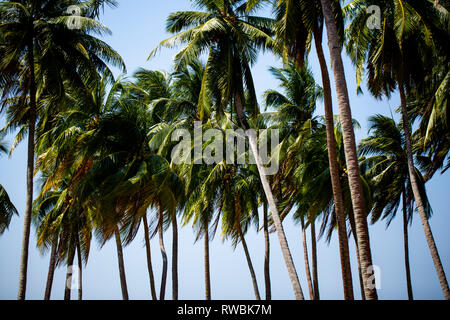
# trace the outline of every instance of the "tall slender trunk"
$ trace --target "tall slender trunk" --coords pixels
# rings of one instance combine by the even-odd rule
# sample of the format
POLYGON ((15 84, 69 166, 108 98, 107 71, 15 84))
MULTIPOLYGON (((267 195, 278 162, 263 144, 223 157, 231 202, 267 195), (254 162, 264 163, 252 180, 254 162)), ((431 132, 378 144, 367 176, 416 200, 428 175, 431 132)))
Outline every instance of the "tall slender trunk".
POLYGON ((356 148, 356 145, 351 112, 346 81, 345 76, 336 24, 332 12, 330 0, 321 0, 322 10, 327 31, 332 68, 334 73, 335 85, 340 113, 340 119, 342 130, 350 190, 355 218, 357 237, 358 237, 359 251, 363 275, 365 295, 368 300, 376 300, 378 298, 375 286, 372 284, 373 268, 366 212, 365 204, 356 148))
POLYGON ((167 275, 167 256, 166 251, 164 246, 163 231, 163 209, 161 204, 160 202, 158 206, 159 224, 158 229, 159 237, 159 241, 162 258, 163 262, 162 273, 161 281, 160 294, 160 300, 164 300, 165 298, 165 294, 167 275))
POLYGON ((34 45, 32 39, 28 45, 28 54, 27 58, 28 62, 29 72, 30 97, 29 110, 28 140, 27 159, 27 171, 26 178, 27 182, 26 195, 26 202, 24 218, 24 226, 22 243, 20 267, 18 296, 18 300, 25 300, 27 279, 28 260, 29 244, 33 197, 33 182, 35 138, 36 118, 36 86, 34 66, 34 45))
POLYGON ((406 189, 404 186, 403 195, 402 193, 403 211, 403 238, 404 242, 405 264, 405 268, 407 284, 408 299, 413 301, 413 295, 411 278, 410 267, 409 256, 408 233, 408 227, 407 208, 406 193, 406 189))
MULTIPOLYGON (((255 135, 249 134, 249 144, 255 158, 258 171, 261 181, 274 222, 281 249, 291 283, 293 287, 295 298, 298 300, 304 300, 302 289, 298 277, 286 237, 272 191, 267 179, 265 169, 263 165, 262 160, 259 154, 255 135)), ((235 93, 234 98, 238 117, 242 127, 246 130, 248 130, 249 126, 244 114, 241 96, 237 93, 235 93)))
POLYGON ((256 277, 252 262, 245 239, 244 235, 243 235, 241 230, 238 230, 239 235, 244 251, 248 266, 250 273, 255 295, 256 300, 261 300, 260 296, 256 277))
POLYGON ((332 192, 335 206, 338 228, 338 237, 340 256, 344 295, 345 300, 353 300, 354 298, 348 242, 347 231, 345 217, 345 212, 341 186, 338 161, 337 160, 337 150, 334 132, 334 119, 332 103, 331 87, 328 70, 322 46, 322 35, 316 26, 314 34, 315 45, 321 71, 324 96, 324 107, 329 164, 332 187, 332 192))
POLYGON ((208 223, 205 223, 204 246, 204 258, 205 286, 205 300, 211 300, 211 289, 210 270, 210 265, 209 244, 209 238, 208 223))
POLYGON ((82 264, 81 251, 81 247, 79 239, 79 237, 77 234, 76 239, 76 249, 77 253, 78 271, 78 300, 82 300, 82 264))
POLYGON ((50 257, 48 273, 45 292, 44 296, 44 300, 50 300, 53 281, 55 268, 56 266, 56 262, 58 243, 58 236, 55 236, 52 245, 50 257))
POLYGON ((271 291, 270 268, 270 243, 268 227, 268 213, 267 204, 268 203, 264 202, 263 207, 263 224, 265 244, 264 268, 265 288, 266 300, 271 300, 271 291))
POLYGON ((311 227, 310 231, 311 235, 312 257, 312 272, 313 282, 314 296, 314 300, 320 300, 319 288, 318 279, 317 255, 316 237, 315 226, 315 220, 311 222, 311 227))
POLYGON ((143 217, 144 229, 144 233, 146 250, 147 264, 150 282, 150 287, 152 298, 153 300, 157 300, 157 296, 156 292, 154 275, 152 266, 151 255, 151 251, 149 234, 147 217, 145 214, 143 217))
POLYGON ((68 253, 67 268, 65 285, 64 300, 71 300, 71 287, 73 271, 73 261, 74 263, 75 252, 76 248, 72 245, 68 253))
POLYGON ((411 126, 409 121, 409 117, 407 113, 406 98, 403 83, 398 83, 400 95, 402 115, 404 130, 405 142, 408 161, 409 176, 414 197, 424 231, 427 242, 432 258, 439 280, 445 299, 450 301, 450 292, 446 276, 442 264, 427 217, 425 211, 424 203, 419 190, 419 185, 415 173, 412 149, 411 136, 411 126))
POLYGON ((119 271, 121 287, 123 300, 128 300, 129 298, 128 294, 126 278, 124 262, 123 255, 122 244, 118 227, 116 225, 115 234, 115 238, 117 250, 118 260, 119 271))
POLYGON ((173 215, 172 224, 173 235, 172 250, 172 286, 173 300, 178 300, 178 228, 177 223, 176 214, 173 215))
POLYGON ((351 230, 355 244, 356 252, 357 263, 360 288, 361 299, 366 301, 365 297, 364 288, 364 283, 363 279, 362 274, 361 264, 359 255, 358 242, 356 234, 356 227, 353 212, 350 208, 349 213, 349 220, 351 228, 351 230))
POLYGON ((301 220, 302 236, 303 251, 304 253, 305 271, 309 290, 310 300, 314 300, 314 292, 311 275, 310 268, 308 253, 306 237, 306 233, 304 219, 302 216, 301 220))

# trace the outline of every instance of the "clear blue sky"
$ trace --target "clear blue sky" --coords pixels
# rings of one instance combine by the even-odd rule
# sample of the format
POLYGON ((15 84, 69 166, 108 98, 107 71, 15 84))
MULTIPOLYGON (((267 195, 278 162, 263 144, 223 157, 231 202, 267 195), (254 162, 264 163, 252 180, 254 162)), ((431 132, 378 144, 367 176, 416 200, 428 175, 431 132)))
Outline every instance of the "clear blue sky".
MULTIPOLYGON (((169 71, 175 51, 164 50, 150 61, 145 60, 149 53, 159 42, 168 36, 165 31, 165 20, 171 12, 190 8, 190 2, 186 0, 149 1, 145 0, 119 0, 119 8, 105 10, 102 20, 114 33, 105 39, 121 54, 125 61, 130 75, 139 67, 169 71)), ((17 295, 26 185, 26 143, 21 143, 11 158, 4 156, 0 159, 0 183, 4 185, 20 213, 20 217, 13 217, 9 230, 0 239, 0 299, 15 299, 17 295)), ((378 292, 381 299, 407 299, 404 269, 401 216, 398 216, 386 231, 384 222, 370 227, 370 237, 374 264, 381 267, 381 288, 378 292)), ((222 242, 219 231, 211 246, 212 299, 253 299, 254 295, 248 269, 241 245, 233 250, 230 243, 222 242)), ((115 245, 111 240, 102 249, 94 239, 88 265, 83 271, 84 299, 121 299, 121 294, 115 245)), ((410 232, 410 254, 413 288, 416 299, 442 299, 443 297, 426 243, 420 220, 415 216, 410 232)), ((180 229, 179 250, 179 298, 184 299, 204 299, 203 256, 202 242, 194 244, 194 234, 190 226, 180 229)), ((447 276, 450 276, 450 248, 449 233, 450 217, 448 213, 450 177, 448 173, 442 176, 438 173, 426 187, 434 212, 431 225, 447 276)), ((321 239, 318 245, 318 264, 320 293, 322 299, 343 299, 343 294, 337 240, 335 235, 329 246, 321 239)), ((131 299, 150 299, 150 293, 142 229, 132 244, 124 248, 124 255, 129 294, 131 299)), ((348 59, 344 57, 353 115, 363 126, 357 133, 357 139, 365 138, 367 131, 367 118, 376 113, 388 115, 397 107, 399 99, 395 97, 389 101, 377 101, 368 95, 356 96, 354 70, 348 59)), ((33 226, 30 248, 27 294, 27 299, 43 299, 49 259, 48 254, 43 257, 35 247, 35 231, 33 226)), ((271 234, 271 265, 272 293, 274 299, 294 299, 293 294, 276 235, 271 234)), ((285 230, 304 292, 307 297, 307 290, 300 228, 289 219, 285 221, 285 230)), ((280 66, 280 61, 269 54, 261 55, 253 70, 256 88, 259 94, 270 88, 276 88, 277 84, 267 71, 270 66, 280 66)), ((264 241, 262 233, 251 230, 246 237, 256 272, 261 295, 264 296, 263 257, 264 253, 264 241)), ((63 299, 65 268, 61 267, 56 270, 52 299, 63 299)), ((161 259, 157 239, 152 239, 152 254, 158 289, 161 273, 161 259)), ((355 297, 360 298, 354 245, 352 240, 350 245, 355 297)), ((313 48, 310 65, 320 84, 320 72, 313 48)), ((165 235, 165 242, 169 257, 169 271, 171 250, 171 229, 165 235)), ((169 272, 166 298, 171 298, 171 281, 169 272)), ((14 139, 8 136, 9 144, 14 139)), ((321 103, 318 110, 324 109, 321 103)), ((2 117, 0 125, 5 124, 2 117)))

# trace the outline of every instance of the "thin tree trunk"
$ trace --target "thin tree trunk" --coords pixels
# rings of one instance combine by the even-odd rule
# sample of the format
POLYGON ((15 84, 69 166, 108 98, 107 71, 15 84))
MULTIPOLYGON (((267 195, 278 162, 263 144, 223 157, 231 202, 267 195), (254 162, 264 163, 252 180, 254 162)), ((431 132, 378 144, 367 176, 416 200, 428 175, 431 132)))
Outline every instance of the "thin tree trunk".
POLYGON ((128 300, 129 298, 128 294, 126 278, 124 262, 123 255, 122 244, 118 227, 116 226, 115 232, 115 236, 117 251, 118 259, 119 271, 121 287, 123 300, 128 300))
POLYGON ((350 208, 349 213, 349 220, 353 237, 355 243, 357 262, 358 268, 358 272, 360 288, 361 299, 366 301, 365 297, 364 288, 364 283, 362 275, 361 264, 359 256, 358 242, 356 234, 356 227, 353 212, 350 208))
POLYGON ((427 217, 425 212, 425 208, 419 189, 417 178, 414 171, 414 167, 411 138, 411 128, 407 112, 406 99, 403 83, 399 83, 399 88, 401 103, 402 116, 404 129, 405 141, 408 163, 409 175, 414 197, 422 224, 427 242, 443 293, 446 300, 450 300, 450 292, 446 276, 442 264, 427 217))
POLYGON ((78 300, 82 300, 82 267, 81 248, 79 238, 79 237, 77 234, 76 244, 78 268, 78 300))
POLYGON ((75 254, 75 247, 73 247, 69 249, 67 265, 66 279, 65 284, 64 300, 71 300, 71 287, 73 271, 73 265, 75 254))
POLYGON ((302 216, 301 220, 302 236, 303 251, 304 253, 305 271, 309 290, 310 300, 314 300, 314 293, 311 275, 310 271, 310 267, 308 253, 306 237, 306 233, 304 219, 302 216))
POLYGON ((53 281, 55 268, 56 266, 56 261, 58 242, 58 238, 59 237, 55 236, 53 241, 51 250, 49 266, 47 279, 45 292, 44 299, 45 300, 50 300, 53 281))
POLYGON ((159 240, 160 248, 163 262, 162 273, 160 292, 160 300, 164 300, 165 298, 165 294, 167 275, 167 256, 166 251, 164 246, 163 231, 163 209, 161 204, 160 202, 158 207, 159 215, 159 227, 158 225, 159 240))
POLYGON ((147 264, 150 282, 150 287, 152 298, 153 300, 157 300, 157 296, 156 292, 154 275, 152 266, 151 255, 150 239, 149 236, 148 223, 146 215, 143 216, 144 229, 144 233, 146 250, 147 264))
POLYGON ((310 231, 311 235, 312 257, 312 272, 313 282, 314 296, 314 300, 320 300, 319 288, 318 279, 317 257, 317 255, 316 236, 315 227, 315 221, 311 221, 311 227, 310 231))
POLYGON ((176 215, 174 214, 172 221, 173 238, 172 247, 172 286, 173 300, 178 300, 178 229, 176 215))
POLYGON ((403 234, 404 242, 405 264, 405 268, 407 284, 408 299, 410 300, 414 300, 413 295, 411 279, 410 267, 409 256, 408 233, 408 226, 407 209, 406 192, 406 188, 404 188, 402 196, 403 206, 403 234))
POLYGON ((211 300, 211 290, 210 269, 210 265, 209 244, 209 238, 208 223, 205 223, 204 245, 204 265, 205 271, 204 269, 205 275, 205 299, 207 300, 211 300))
POLYGON ((29 120, 28 134, 27 165, 27 173, 26 177, 27 181, 26 202, 24 218, 24 226, 22 243, 20 267, 18 296, 18 300, 25 300, 26 292, 28 261, 29 243, 31 223, 33 196, 33 182, 35 138, 36 117, 36 86, 34 66, 34 45, 32 39, 28 46, 28 58, 30 89, 29 120))
POLYGON ((328 70, 321 42, 322 40, 321 31, 320 34, 316 26, 314 38, 316 50, 320 66, 322 78, 324 97, 324 104, 328 154, 333 197, 334 201, 338 227, 338 237, 340 256, 344 295, 345 300, 353 300, 354 298, 348 242, 347 231, 345 217, 345 212, 341 186, 338 161, 337 160, 337 150, 334 129, 334 119, 332 103, 331 87, 328 70))
POLYGON ((335 85, 340 113, 340 119, 342 130, 350 190, 355 218, 359 252, 363 274, 364 286, 366 299, 371 300, 376 300, 378 298, 375 286, 372 284, 373 268, 365 204, 363 191, 359 168, 353 124, 343 63, 341 56, 341 48, 339 41, 336 25, 332 11, 330 0, 321 0, 323 14, 325 21, 327 31, 332 68, 334 73, 335 85))
POLYGON ((254 290, 254 292, 256 300, 261 300, 260 296, 256 277, 252 262, 245 239, 244 235, 242 234, 241 230, 238 230, 239 235, 244 251, 247 262, 249 269, 251 277, 254 290))
MULTIPOLYGON (((281 249, 291 283, 293 287, 295 298, 298 300, 304 300, 302 289, 298 277, 286 237, 272 191, 267 179, 265 169, 262 163, 262 160, 259 154, 255 135, 249 134, 249 144, 254 156, 261 181, 269 206, 270 211, 272 215, 279 240, 281 249)), ((234 97, 235 99, 236 110, 242 127, 247 130, 250 128, 244 114, 242 101, 240 95, 236 93, 234 97)))
POLYGON ((268 213, 267 204, 268 203, 264 202, 263 207, 263 224, 265 244, 264 268, 265 288, 266 300, 271 300, 271 291, 270 268, 270 241, 268 227, 268 213))

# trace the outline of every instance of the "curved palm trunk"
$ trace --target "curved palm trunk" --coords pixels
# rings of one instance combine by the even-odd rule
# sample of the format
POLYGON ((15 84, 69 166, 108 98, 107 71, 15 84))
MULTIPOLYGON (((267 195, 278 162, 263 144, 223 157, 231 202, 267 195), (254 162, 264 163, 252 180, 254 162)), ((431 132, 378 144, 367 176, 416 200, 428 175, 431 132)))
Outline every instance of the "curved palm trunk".
POLYGON ((205 275, 205 300, 211 300, 211 290, 210 269, 210 265, 209 244, 209 236, 208 225, 206 222, 205 226, 204 245, 204 265, 205 271, 204 269, 205 275))
MULTIPOLYGON (((298 277, 286 237, 272 191, 265 174, 265 169, 262 163, 262 160, 259 154, 256 139, 253 135, 249 135, 249 144, 255 158, 258 171, 266 197, 274 222, 281 249, 291 283, 293 287, 295 298, 298 300, 304 300, 302 289, 298 277)), ((237 114, 242 127, 247 130, 250 128, 244 114, 242 100, 239 94, 235 93, 234 97, 237 114)))
POLYGON ((403 206, 403 235, 404 241, 405 263, 405 268, 407 284, 408 299, 413 301, 413 295, 411 279, 410 267, 409 258, 408 232, 407 206, 406 197, 406 192, 405 188, 404 188, 402 196, 403 206))
POLYGON ((399 87, 401 102, 401 106, 404 129, 405 142, 408 161, 409 176, 414 197, 425 234, 426 239, 438 277, 445 299, 450 301, 450 292, 446 276, 439 255, 434 239, 425 211, 425 207, 419 189, 417 178, 414 171, 414 167, 411 138, 411 127, 407 113, 406 98, 403 84, 399 83, 399 87))
POLYGON ((115 232, 115 238, 117 250, 118 259, 119 271, 121 287, 123 300, 127 300, 129 299, 126 279, 124 262, 123 255, 122 244, 118 227, 116 227, 115 232))
POLYGON ((349 210, 349 220, 351 228, 351 230, 355 244, 356 251, 356 255, 358 268, 358 272, 360 288, 361 299, 366 301, 365 297, 364 288, 364 282, 362 277, 361 264, 359 256, 358 243, 357 237, 356 234, 356 227, 353 212, 352 210, 349 210))
POLYGON ((363 273, 364 287, 366 299, 371 300, 378 299, 376 289, 372 282, 373 271, 371 272, 373 266, 370 245, 365 204, 356 149, 356 145, 348 93, 343 64, 341 56, 341 48, 339 41, 336 24, 332 12, 330 0, 320 0, 323 14, 327 31, 332 68, 334 74, 337 97, 340 113, 340 119, 342 130, 350 190, 355 218, 356 230, 358 239, 360 260, 363 273))
POLYGON ((174 214, 172 221, 173 238, 172 249, 172 286, 173 300, 178 300, 178 229, 176 215, 174 214))
POLYGON ((256 300, 261 300, 260 296, 256 277, 252 262, 245 239, 245 238, 240 230, 238 230, 239 235, 244 251, 249 269, 251 277, 254 290, 254 292, 256 300))
POLYGON ((312 257, 312 272, 313 284, 314 296, 314 300, 320 300, 320 298, 318 280, 317 255, 316 237, 315 226, 315 221, 313 221, 312 220, 310 229, 311 235, 312 257))
POLYGON ((28 261, 29 243, 31 222, 33 195, 33 181, 35 140, 36 114, 36 86, 34 66, 34 45, 31 40, 28 46, 28 58, 30 89, 29 119, 28 136, 27 163, 27 172, 26 177, 27 181, 26 202, 24 218, 24 226, 22 243, 20 269, 19 279, 18 300, 25 300, 26 292, 28 261))
POLYGON ((143 217, 144 229, 145 244, 146 250, 147 264, 150 282, 150 287, 152 298, 153 300, 157 300, 157 296, 156 292, 154 276, 152 265, 151 256, 151 251, 149 234, 147 218, 145 214, 143 217))
POLYGON ((338 228, 338 238, 340 255, 342 278, 343 282, 344 296, 345 300, 353 300, 354 298, 349 251, 344 205, 340 180, 339 168, 337 158, 337 153, 336 142, 334 132, 334 119, 332 105, 331 87, 328 70, 321 43, 322 37, 317 28, 314 33, 315 45, 320 66, 322 78, 324 97, 324 107, 329 164, 332 187, 332 192, 335 206, 338 228))
POLYGON ((75 255, 75 250, 77 250, 73 247, 69 249, 67 265, 66 279, 65 283, 65 287, 64 300, 71 300, 71 286, 73 270, 73 263, 75 255))
POLYGON ((268 227, 268 216, 267 203, 264 202, 263 209, 263 226, 264 232, 265 246, 264 267, 265 289, 266 296, 266 300, 271 300, 271 292, 270 269, 270 243, 268 227))
POLYGON ((310 271, 310 267, 308 253, 306 237, 306 233, 304 221, 304 220, 303 216, 301 219, 302 237, 303 250, 304 254, 305 270, 309 290, 310 300, 314 300, 314 293, 311 275, 310 271))
POLYGON ((53 281, 55 268, 56 266, 56 261, 58 242, 58 237, 56 236, 52 244, 51 252, 50 257, 48 274, 47 279, 45 292, 44 296, 44 300, 50 300, 53 281))
POLYGON ((82 300, 82 267, 81 248, 79 238, 79 237, 77 234, 76 245, 77 256, 78 268, 78 300, 82 300))
POLYGON ((164 246, 163 231, 163 209, 161 204, 160 203, 158 207, 159 215, 159 227, 158 225, 159 240, 160 248, 163 262, 162 273, 160 292, 160 300, 164 300, 165 298, 165 293, 167 274, 167 256, 166 251, 164 246))

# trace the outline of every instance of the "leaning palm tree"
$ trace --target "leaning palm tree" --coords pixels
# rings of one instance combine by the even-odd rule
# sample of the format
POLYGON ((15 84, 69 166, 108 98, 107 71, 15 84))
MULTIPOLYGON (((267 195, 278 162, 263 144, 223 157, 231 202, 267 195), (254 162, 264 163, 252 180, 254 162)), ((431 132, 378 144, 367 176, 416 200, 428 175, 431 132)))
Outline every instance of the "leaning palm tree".
MULTIPOLYGON (((407 106, 408 93, 415 87, 420 86, 426 74, 433 63, 430 59, 438 42, 443 40, 433 27, 432 18, 437 20, 441 19, 432 1, 401 0, 393 2, 381 1, 370 2, 371 5, 376 4, 381 8, 383 16, 382 26, 381 30, 369 28, 366 22, 367 14, 364 5, 369 2, 361 1, 352 2, 348 5, 347 9, 352 20, 348 28, 348 41, 347 49, 360 74, 366 64, 369 71, 368 80, 368 88, 375 97, 388 96, 397 88, 400 96, 400 106, 408 165, 409 177, 413 193, 432 258, 445 299, 450 299, 450 291, 445 273, 427 217, 426 204, 420 193, 420 184, 415 173, 413 151, 413 142, 411 138, 411 126, 407 106)), ((448 35, 444 38, 448 41, 448 35)))
MULTIPOLYGON (((172 13, 168 19, 167 31, 176 35, 160 43, 157 49, 161 47, 173 47, 180 44, 185 44, 184 48, 175 56, 176 70, 179 65, 187 64, 201 53, 208 52, 208 57, 198 106, 200 116, 212 108, 210 96, 216 101, 215 108, 217 116, 221 116, 228 107, 232 114, 236 115, 240 125, 244 129, 250 129, 246 115, 255 115, 258 111, 255 91, 251 74, 251 66, 255 61, 258 51, 273 46, 270 27, 274 23, 271 19, 252 16, 246 10, 246 4, 243 0, 211 1, 194 1, 198 7, 205 10, 197 12, 190 11, 172 13), (244 91, 249 94, 248 107, 244 108, 245 103, 244 91)), ((275 223, 283 255, 296 299, 303 299, 303 295, 275 201, 266 176, 266 171, 257 149, 255 136, 249 135, 250 146, 255 156, 260 177, 275 223)))
POLYGON ((98 70, 108 70, 105 61, 123 67, 122 59, 105 43, 93 36, 110 31, 96 20, 100 6, 114 1, 89 1, 84 8, 87 16, 79 17, 80 28, 72 28, 69 24, 70 19, 65 11, 71 5, 78 4, 79 1, 60 0, 56 2, 48 0, 44 1, 20 0, 22 1, 1 1, 0 6, 0 14, 1 24, 0 29, 1 39, 0 48, 2 59, 0 63, 0 80, 2 84, 2 111, 8 107, 8 127, 12 130, 18 127, 22 127, 17 141, 21 141, 28 132, 27 190, 22 250, 21 256, 18 299, 25 300, 29 241, 33 195, 33 177, 36 122, 42 115, 38 102, 44 90, 56 101, 63 96, 64 87, 63 79, 68 79, 73 83, 82 84, 82 78, 93 80, 98 70))
MULTIPOLYGON (((375 194, 374 197, 374 204, 372 210, 372 224, 380 219, 386 219, 388 227, 395 216, 401 200, 402 198, 403 231, 405 256, 405 268, 407 283, 408 298, 412 301, 413 295, 409 262, 408 233, 408 223, 411 223, 412 219, 413 200, 411 196, 411 186, 408 175, 408 171, 407 158, 404 145, 404 138, 402 134, 402 128, 395 123, 393 119, 379 115, 369 117, 371 135, 367 138, 362 140, 359 145, 359 153, 364 156, 371 156, 361 162, 367 166, 367 174, 373 182, 375 194)), ((427 218, 431 217, 431 208, 426 195, 424 180, 418 168, 414 168, 415 175, 417 176, 417 180, 421 182, 420 187, 422 197, 425 201, 426 205, 427 218)))

